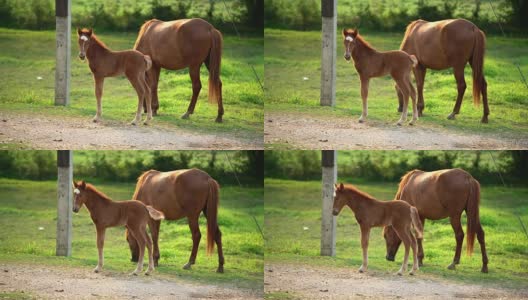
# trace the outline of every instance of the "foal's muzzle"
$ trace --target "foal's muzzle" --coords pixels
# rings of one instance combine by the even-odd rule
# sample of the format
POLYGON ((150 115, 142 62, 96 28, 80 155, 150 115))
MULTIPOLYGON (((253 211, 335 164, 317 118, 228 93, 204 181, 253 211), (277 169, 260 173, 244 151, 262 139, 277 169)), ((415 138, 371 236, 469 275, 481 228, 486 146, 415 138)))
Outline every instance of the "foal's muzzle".
POLYGON ((344 58, 346 61, 350 61, 351 57, 349 54, 345 54, 344 57, 344 58))
POLYGON ((72 209, 74 213, 78 213, 79 209, 80 208, 75 208, 75 207, 72 209))
POLYGON ((339 214, 339 211, 336 209, 333 209, 332 213, 335 217, 336 216, 339 214))
POLYGON ((80 59, 83 60, 84 60, 86 56, 84 54, 80 53, 79 56, 80 59))

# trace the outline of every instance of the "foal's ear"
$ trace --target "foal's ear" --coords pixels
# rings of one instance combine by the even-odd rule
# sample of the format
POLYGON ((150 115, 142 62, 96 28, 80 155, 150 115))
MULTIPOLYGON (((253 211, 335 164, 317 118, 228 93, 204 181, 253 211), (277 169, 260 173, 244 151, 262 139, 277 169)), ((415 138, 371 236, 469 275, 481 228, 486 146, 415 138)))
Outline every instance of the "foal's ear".
POLYGON ((79 36, 83 33, 82 32, 81 28, 77 28, 77 32, 79 36))
POLYGON ((91 27, 88 31, 88 35, 90 38, 91 34, 92 36, 93 30, 91 27))
POLYGON ((344 190, 344 186, 343 183, 340 183, 339 188, 340 191, 344 190))
POLYGON ((343 37, 346 37, 347 35, 347 29, 345 28, 344 27, 342 33, 343 37))
POLYGON ((354 31, 353 29, 351 33, 352 35, 352 36, 356 37, 359 33, 358 29, 354 29, 354 31))
POLYGON ((77 183, 74 181, 72 181, 74 187, 77 188, 77 183))
POLYGON ((80 188, 84 190, 86 188, 86 184, 84 180, 82 180, 79 185, 80 188))

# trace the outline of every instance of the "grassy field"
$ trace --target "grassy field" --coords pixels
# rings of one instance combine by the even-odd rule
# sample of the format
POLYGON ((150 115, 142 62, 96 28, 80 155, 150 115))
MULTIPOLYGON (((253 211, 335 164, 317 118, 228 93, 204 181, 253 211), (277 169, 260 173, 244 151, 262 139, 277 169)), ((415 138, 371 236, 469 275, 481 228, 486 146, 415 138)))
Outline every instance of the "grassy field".
MULTIPOLYGON (((203 86, 195 111, 190 120, 183 120, 179 117, 187 110, 192 93, 191 82, 187 70, 175 71, 162 71, 159 84, 160 114, 152 124, 166 124, 180 128, 206 132, 230 133, 249 138, 261 139, 263 130, 263 93, 256 80, 250 65, 254 66, 261 79, 263 72, 263 39, 255 37, 240 39, 233 36, 224 36, 224 44, 222 66, 223 94, 225 112, 223 124, 215 124, 217 106, 207 102, 207 70, 203 66, 201 76, 203 86)), ((67 107, 54 107, 55 49, 55 33, 51 31, 33 31, 4 29, 0 28, 0 70, 3 75, 0 81, 0 100, 3 111, 30 113, 39 116, 53 115, 78 117, 90 122, 96 110, 93 79, 87 63, 81 62, 77 57, 79 51, 76 36, 72 35, 71 86, 71 105, 67 107)), ((137 106, 137 96, 133 88, 125 77, 105 79, 103 98, 103 120, 116 120, 126 125, 132 120, 137 106)), ((122 50, 132 48, 136 38, 136 33, 99 33, 98 35, 112 50, 122 50)))
MULTIPOLYGON (((219 224, 223 234, 224 253, 226 262, 224 275, 215 273, 217 262, 216 252, 210 257, 205 255, 205 239, 200 245, 196 264, 190 272, 181 268, 188 260, 192 246, 191 236, 186 220, 162 223, 160 234, 160 249, 161 253, 160 266, 153 275, 192 281, 223 284, 245 288, 262 290, 263 262, 263 240, 255 225, 252 215, 256 216, 259 223, 263 225, 263 190, 259 188, 241 188, 229 186, 222 186, 220 197, 219 224)), ((86 207, 73 216, 73 233, 72 254, 71 258, 55 257, 56 205, 56 182, 46 181, 44 182, 0 179, 0 261, 44 265, 72 266, 92 269, 97 263, 97 254, 95 230, 86 207)), ((129 274, 135 266, 130 261, 130 252, 124 236, 124 228, 112 228, 107 230, 105 244, 105 270, 129 274)), ((97 184, 101 190, 114 199, 129 199, 132 195, 135 183, 117 184, 97 184)), ((200 225, 203 237, 206 229, 205 218, 200 218, 200 225)))
MULTIPOLYGON (((524 222, 528 222, 528 188, 514 188, 506 190, 497 186, 483 185, 480 212, 482 224, 486 234, 486 243, 489 259, 489 274, 482 274, 480 249, 477 241, 473 257, 465 256, 465 242, 461 262, 456 271, 451 271, 446 268, 451 262, 454 255, 455 241, 453 232, 448 220, 426 221, 424 236, 424 265, 420 270, 420 277, 444 279, 448 281, 515 288, 525 288, 528 277, 528 251, 526 247, 526 238, 515 214, 519 215, 524 222)), ((320 246, 321 194, 321 183, 317 181, 302 182, 286 180, 265 179, 265 231, 266 241, 265 245, 266 261, 310 264, 316 266, 346 267, 356 270, 361 264, 360 230, 350 209, 345 208, 337 218, 337 257, 319 257, 320 246)), ((399 268, 403 256, 401 247, 394 262, 385 261, 386 249, 380 228, 374 228, 370 235, 369 254, 369 268, 385 274, 394 274, 399 268)), ((393 199, 398 183, 388 183, 356 182, 358 187, 379 199, 393 199)), ((465 217, 463 216, 463 225, 465 231, 465 217)), ((341 178, 347 183, 353 181, 341 178)))
MULTIPOLYGON (((419 120, 418 127, 439 126, 458 132, 491 133, 520 138, 525 137, 528 126, 528 90, 522 82, 514 63, 519 64, 524 74, 528 74, 528 55, 525 50, 528 46, 528 39, 488 36, 485 63, 485 75, 488 82, 488 92, 491 115, 489 124, 481 124, 482 107, 473 107, 471 93, 472 89, 471 68, 466 66, 466 82, 468 86, 465 95, 460 114, 455 121, 446 120, 447 115, 452 111, 457 94, 456 85, 452 70, 434 71, 428 70, 424 90, 425 105, 424 116, 419 120)), ((348 64, 342 59, 343 49, 340 35, 338 36, 337 63, 336 106, 332 108, 319 106, 320 88, 321 33, 317 31, 309 32, 302 32, 283 30, 265 29, 265 78, 268 86, 273 86, 266 93, 266 111, 300 112, 310 116, 347 116, 354 122, 359 118, 361 111, 360 82, 353 64, 348 64)), ((393 81, 389 76, 371 80, 369 92, 369 119, 378 120, 392 127, 399 117, 396 111, 398 105, 393 81)), ((360 32, 377 50, 391 50, 398 49, 403 33, 360 32)))

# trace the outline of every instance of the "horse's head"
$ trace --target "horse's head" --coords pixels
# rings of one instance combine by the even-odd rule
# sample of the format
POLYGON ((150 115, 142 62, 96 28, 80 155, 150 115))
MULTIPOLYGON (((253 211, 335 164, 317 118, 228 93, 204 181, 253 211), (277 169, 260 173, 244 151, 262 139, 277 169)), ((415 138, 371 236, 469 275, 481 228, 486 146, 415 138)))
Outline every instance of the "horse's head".
POLYGON ((336 184, 334 186, 334 194, 333 211, 333 215, 336 216, 338 215, 346 203, 346 196, 344 192, 344 187, 343 183, 338 184, 340 185, 336 184))
POLYGON ((344 57, 347 62, 350 62, 352 49, 354 48, 357 35, 358 35, 358 30, 356 29, 343 29, 343 41, 345 49, 345 52, 344 57))
POLYGON ((87 197, 86 184, 83 180, 78 182, 73 182, 74 190, 74 199, 73 212, 77 213, 85 202, 86 202, 87 197))
POLYGON ((387 250, 386 259, 390 261, 394 261, 395 260, 395 256, 401 243, 401 239, 399 237, 396 233, 392 226, 385 226, 383 230, 383 235, 386 242, 386 246, 387 250))
POLYGON ((93 31, 92 29, 88 29, 84 28, 82 29, 78 28, 77 31, 78 35, 79 55, 80 60, 84 60, 86 56, 86 49, 88 49, 92 37, 93 31))

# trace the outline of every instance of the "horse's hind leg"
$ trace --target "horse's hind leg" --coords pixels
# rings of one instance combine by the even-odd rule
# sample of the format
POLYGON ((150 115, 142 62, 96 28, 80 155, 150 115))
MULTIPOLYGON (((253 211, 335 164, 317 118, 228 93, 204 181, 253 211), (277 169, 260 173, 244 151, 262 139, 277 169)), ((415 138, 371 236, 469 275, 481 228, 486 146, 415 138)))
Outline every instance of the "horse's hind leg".
POLYGON ((127 242, 128 242, 131 253, 131 262, 136 262, 138 261, 139 251, 137 240, 135 239, 127 228, 125 233, 127 242))
POLYGON ((190 257, 188 263, 184 265, 183 269, 191 269, 191 266, 195 263, 198 249, 201 238, 201 233, 199 227, 198 220, 199 214, 198 216, 194 216, 188 217, 189 226, 192 234, 193 245, 190 257))
MULTIPOLYGON (((423 248, 422 241, 423 243, 423 237, 421 238, 417 238, 418 254, 419 267, 423 266, 424 253, 423 248)), ((425 227, 425 219, 424 217, 420 217, 420 220, 422 224, 422 227, 425 227)))
POLYGON ((397 84, 395 84, 395 89, 397 94, 398 100, 398 110, 397 110, 400 114, 403 110, 403 95, 400 89, 399 89, 397 84))
POLYGON ((490 112, 489 110, 487 94, 487 82, 484 77, 484 75, 483 74, 481 93, 482 93, 483 105, 483 116, 481 120, 482 123, 488 123, 488 116, 490 112))
POLYGON ((447 118, 451 120, 455 119, 455 114, 459 114, 463 98, 466 88, 466 84, 464 76, 464 68, 465 64, 461 66, 456 66, 452 69, 454 69, 454 74, 457 84, 457 90, 458 92, 456 102, 453 111, 447 118))
POLYGON ((452 216, 451 215, 450 220, 453 230, 455 234, 456 242, 456 246, 455 255, 453 261, 448 267, 448 269, 453 270, 456 268, 456 264, 459 264, 460 262, 461 251, 464 237, 464 233, 460 221, 461 216, 460 214, 458 215, 452 216))
MULTIPOLYGON (((146 73, 146 77, 148 85, 149 85, 151 98, 151 105, 153 113, 155 117, 159 108, 158 89, 158 85, 160 73, 160 67, 155 65, 154 62, 152 66, 146 73)), ((147 113, 147 105, 145 102, 143 105, 144 108, 144 112, 147 113)))
POLYGON ((202 87, 200 77, 200 66, 202 65, 195 65, 193 66, 189 66, 189 73, 192 83, 192 90, 193 92, 191 100, 188 109, 186 113, 182 115, 182 119, 188 119, 191 114, 193 114, 198 97, 202 87))
POLYGON ((427 69, 419 63, 418 64, 413 70, 416 82, 418 98, 417 101, 418 116, 421 117, 423 114, 424 107, 425 107, 423 94, 425 75, 426 77, 426 71, 427 69))
POLYGON ((224 271, 224 258, 222 244, 222 234, 218 226, 217 224, 215 238, 215 242, 217 246, 218 255, 219 261, 219 265, 217 269, 217 273, 223 273, 224 271))
POLYGON ((361 244, 362 248, 363 260, 362 264, 358 271, 361 273, 367 271, 368 267, 368 247, 370 231, 370 228, 364 226, 362 227, 361 228, 361 244))
POLYGON ((157 268, 160 256, 158 243, 160 226, 161 221, 157 220, 150 219, 149 222, 149 226, 152 237, 153 245, 153 254, 154 264, 157 268))
POLYGON ((146 76, 144 72, 141 72, 138 77, 138 80, 143 87, 143 92, 144 90, 143 97, 143 104, 147 103, 146 104, 147 110, 147 116, 144 122, 144 125, 148 125, 150 121, 152 118, 153 113, 152 113, 151 92, 150 88, 146 80, 146 76))
POLYGON ((486 273, 488 273, 488 260, 485 243, 485 234, 480 223, 481 222, 479 222, 477 230, 477 238, 480 245, 482 256, 483 265, 481 271, 481 272, 486 273))

